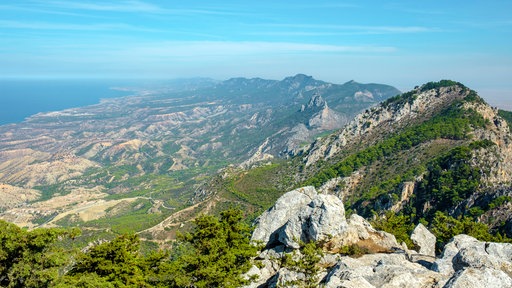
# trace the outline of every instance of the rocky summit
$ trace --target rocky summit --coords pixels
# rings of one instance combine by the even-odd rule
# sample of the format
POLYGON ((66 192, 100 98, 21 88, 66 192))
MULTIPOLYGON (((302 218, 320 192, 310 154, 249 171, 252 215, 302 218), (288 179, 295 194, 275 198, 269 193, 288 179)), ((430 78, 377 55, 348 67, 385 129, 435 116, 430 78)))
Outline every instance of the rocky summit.
POLYGON ((247 287, 303 287, 304 283, 308 283, 312 286, 327 287, 462 287, 512 287, 512 244, 503 243, 483 242, 466 235, 457 235, 445 246, 442 253, 436 257, 434 252, 435 238, 421 223, 416 227, 411 238, 418 246, 417 250, 409 250, 405 244, 399 244, 392 234, 376 230, 365 220, 354 213, 346 220, 344 206, 340 200, 332 195, 320 194, 312 187, 304 187, 288 192, 278 199, 275 205, 265 212, 256 220, 252 241, 256 243, 262 243, 264 248, 255 260, 256 264, 245 276, 257 280, 247 287), (287 265, 287 254, 295 258, 295 264, 308 262, 310 254, 301 248, 308 242, 315 242, 322 250, 316 264, 319 268, 313 272, 287 265), (364 251, 364 255, 348 256, 342 252, 344 247, 356 247, 364 251))

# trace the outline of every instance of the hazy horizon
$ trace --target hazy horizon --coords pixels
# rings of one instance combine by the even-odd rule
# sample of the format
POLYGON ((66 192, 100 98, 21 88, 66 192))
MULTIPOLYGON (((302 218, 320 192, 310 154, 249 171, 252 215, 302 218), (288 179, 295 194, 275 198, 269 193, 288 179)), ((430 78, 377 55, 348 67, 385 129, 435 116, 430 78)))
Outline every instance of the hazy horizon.
POLYGON ((512 24, 509 13, 512 9, 512 3, 504 1, 441 1, 415 2, 402 0, 389 3, 381 1, 321 1, 313 2, 301 0, 290 2, 263 1, 244 3, 237 1, 191 1, 176 3, 151 0, 143 1, 93 1, 30 0, 0 4, 0 34, 3 42, 0 51, 0 78, 7 79, 68 79, 124 79, 128 78, 163 79, 206 77, 223 80, 234 77, 256 77, 279 80, 292 75, 303 73, 328 82, 343 83, 353 79, 362 83, 381 83, 394 86, 405 92, 426 82, 447 79, 458 81, 475 90, 492 105, 512 110, 512 24))

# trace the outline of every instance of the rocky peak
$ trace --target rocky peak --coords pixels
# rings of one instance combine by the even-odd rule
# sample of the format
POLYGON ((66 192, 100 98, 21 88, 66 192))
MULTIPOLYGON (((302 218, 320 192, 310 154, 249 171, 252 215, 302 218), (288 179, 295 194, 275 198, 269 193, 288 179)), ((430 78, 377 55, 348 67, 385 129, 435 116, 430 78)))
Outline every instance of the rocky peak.
POLYGON ((305 83, 313 81, 315 81, 315 79, 311 76, 310 76, 303 74, 297 74, 294 76, 287 77, 282 80, 282 82, 287 83, 305 83))
POLYGON ((311 111, 311 110, 316 111, 323 109, 328 107, 326 102, 319 93, 315 93, 310 99, 307 105, 302 105, 301 110, 299 111, 303 112, 308 110, 311 111))
POLYGON ((323 107, 327 106, 327 102, 323 99, 319 93, 315 93, 308 103, 307 106, 307 108, 312 109, 316 107, 319 108, 325 108, 323 107))
POLYGON ((312 76, 308 76, 303 74, 298 74, 292 77, 288 77, 279 82, 280 87, 291 93, 297 96, 304 91, 309 91, 321 88, 329 85, 328 83, 314 79, 312 76))
POLYGON ((475 152, 472 159, 472 165, 484 168, 485 173, 482 173, 482 183, 487 186, 496 187, 502 186, 509 187, 512 180, 512 137, 507 122, 498 115, 498 111, 485 103, 475 102, 465 103, 464 108, 473 110, 483 116, 489 123, 485 129, 474 129, 473 134, 475 140, 489 140, 497 145, 484 149, 480 149, 475 152))

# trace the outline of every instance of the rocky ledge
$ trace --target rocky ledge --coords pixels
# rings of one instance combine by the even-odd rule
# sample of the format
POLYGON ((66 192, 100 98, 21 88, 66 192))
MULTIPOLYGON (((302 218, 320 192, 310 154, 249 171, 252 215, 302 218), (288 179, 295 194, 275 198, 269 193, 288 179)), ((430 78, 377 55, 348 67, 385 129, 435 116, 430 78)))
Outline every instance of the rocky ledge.
POLYGON ((477 287, 512 287, 512 244, 483 242, 466 235, 455 236, 445 247, 443 254, 436 258, 434 253, 435 237, 421 224, 414 230, 412 238, 417 250, 409 250, 405 244, 399 244, 393 235, 382 231, 376 231, 365 219, 355 214, 346 219, 343 203, 334 195, 320 194, 312 187, 305 187, 288 192, 278 199, 275 205, 257 218, 252 240, 264 247, 255 261, 256 265, 245 275, 256 280, 249 287, 304 287, 306 282, 308 286, 331 287, 477 287), (323 249, 323 254, 318 260, 314 269, 294 269, 288 265, 284 259, 290 256, 298 263, 307 255, 299 248, 312 241, 323 249), (340 253, 345 247, 357 247, 368 253, 357 258, 346 256, 340 253))

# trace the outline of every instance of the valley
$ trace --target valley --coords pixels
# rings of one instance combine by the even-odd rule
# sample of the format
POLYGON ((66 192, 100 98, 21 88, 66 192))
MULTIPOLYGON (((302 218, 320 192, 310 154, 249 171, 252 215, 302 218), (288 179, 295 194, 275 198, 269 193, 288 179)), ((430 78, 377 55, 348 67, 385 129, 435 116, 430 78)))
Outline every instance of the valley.
MULTIPOLYGON (((330 108, 324 88, 300 90, 296 95, 311 91, 309 101, 299 106, 300 101, 278 113, 272 108, 249 104, 219 105, 219 98, 175 107, 184 98, 168 99, 154 94, 113 100, 119 112, 108 120, 61 120, 62 116, 90 117, 99 110, 95 107, 37 115, 25 122, 20 137, 10 126, 4 141, 2 180, 8 182, 0 187, 4 200, 1 217, 29 230, 1 220, 0 239, 5 245, 8 276, 0 281, 27 281, 65 287, 80 285, 109 285, 114 282, 133 286, 164 287, 212 286, 253 287, 422 287, 509 287, 511 283, 512 219, 512 141, 510 113, 490 106, 473 90, 454 80, 425 83, 411 91, 383 99, 379 103, 361 102, 359 91, 353 94, 354 107, 367 106, 341 127, 333 128, 344 121, 341 112, 330 108), (28 262, 37 274, 16 272, 28 262)), ((299 75, 301 82, 314 80, 299 75)))
POLYGON ((248 168, 264 161, 288 158, 301 153, 315 137, 341 127, 362 110, 399 93, 394 87, 375 84, 361 84, 351 81, 341 85, 328 83, 300 74, 280 81, 259 79, 234 78, 223 82, 192 80, 184 84, 154 90, 131 88, 136 96, 105 99, 99 104, 66 110, 35 114, 22 123, 0 126, 0 183, 4 183, 2 195, 19 195, 2 206, 0 217, 26 227, 75 226, 105 229, 119 233, 126 231, 136 232, 149 228, 176 212, 204 199, 199 196, 205 183, 213 175, 230 165, 248 168))

